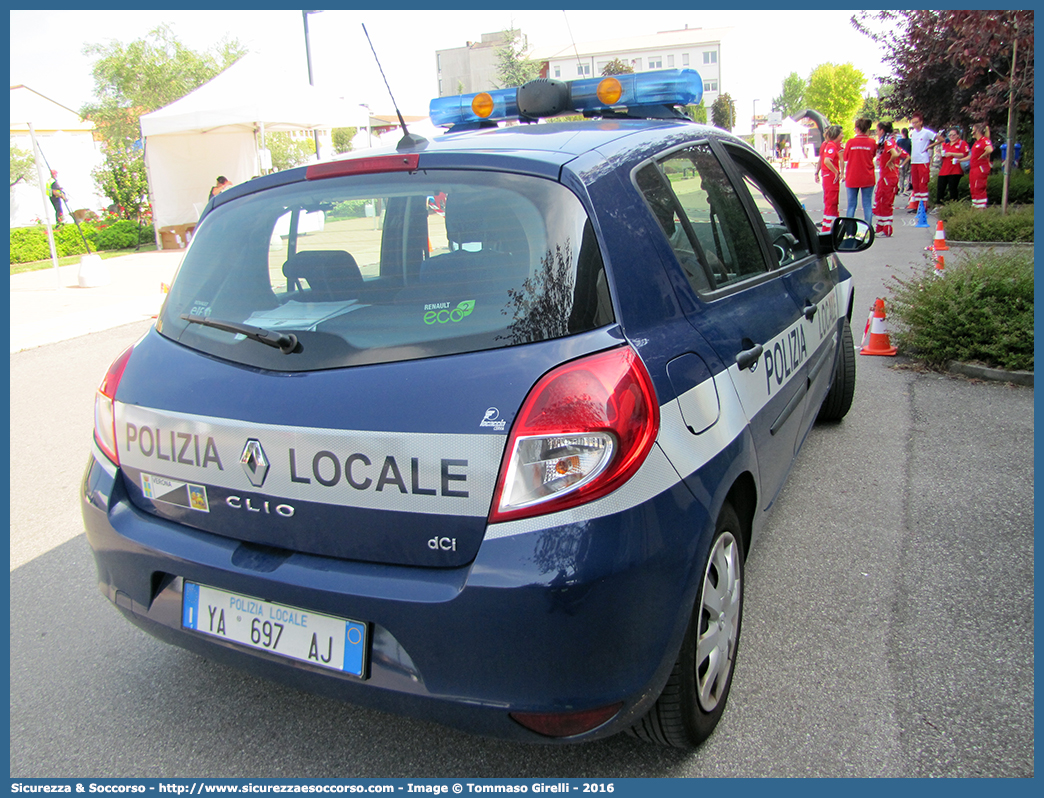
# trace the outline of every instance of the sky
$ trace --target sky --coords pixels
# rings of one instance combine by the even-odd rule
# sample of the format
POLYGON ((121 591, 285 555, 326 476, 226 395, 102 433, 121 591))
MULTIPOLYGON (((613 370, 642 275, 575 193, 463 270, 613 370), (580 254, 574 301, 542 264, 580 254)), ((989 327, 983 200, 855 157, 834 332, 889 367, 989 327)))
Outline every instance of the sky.
MULTIPOLYGON (((391 114, 393 106, 362 29, 364 23, 403 115, 426 116, 430 99, 437 95, 434 52, 481 39, 482 34, 513 27, 524 31, 532 48, 627 37, 683 28, 733 27, 722 57, 722 90, 730 93, 736 103, 738 132, 748 130, 756 99, 759 114, 769 111, 772 97, 781 93, 783 79, 793 71, 805 78, 821 62, 851 63, 868 77, 866 93, 876 89, 878 77, 886 74, 879 47, 849 24, 854 10, 735 10, 729 11, 590 9, 566 10, 328 10, 308 16, 314 84, 356 103, 367 104, 375 114, 391 114)), ((84 45, 137 40, 161 23, 169 23, 182 44, 199 51, 208 50, 226 37, 307 80, 304 32, 301 11, 261 10, 213 11, 205 10, 65 10, 57 11, 10 11, 11 85, 23 84, 76 111, 93 97, 92 58, 83 54, 84 45)))

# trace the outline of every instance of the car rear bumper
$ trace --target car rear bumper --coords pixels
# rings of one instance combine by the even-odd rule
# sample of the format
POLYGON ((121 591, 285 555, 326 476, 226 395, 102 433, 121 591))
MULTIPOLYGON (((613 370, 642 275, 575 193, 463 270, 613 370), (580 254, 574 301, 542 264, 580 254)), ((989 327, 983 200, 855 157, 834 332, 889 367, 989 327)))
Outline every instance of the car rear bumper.
POLYGON ((696 561, 713 526, 708 511, 678 479, 649 501, 610 515, 485 540, 470 566, 443 569, 390 566, 306 555, 245 544, 148 515, 128 501, 119 470, 95 449, 88 463, 81 492, 84 521, 97 564, 100 591, 131 621, 159 639, 256 674, 365 706, 435 721, 472 732, 510 739, 552 742, 512 721, 508 712, 571 712, 623 702, 619 713, 605 725, 567 740, 588 740, 618 732, 640 718, 657 697, 673 666, 693 602, 702 563, 696 561), (364 622, 369 626, 371 643, 366 678, 358 679, 181 628, 183 584, 186 580, 281 604, 364 622))

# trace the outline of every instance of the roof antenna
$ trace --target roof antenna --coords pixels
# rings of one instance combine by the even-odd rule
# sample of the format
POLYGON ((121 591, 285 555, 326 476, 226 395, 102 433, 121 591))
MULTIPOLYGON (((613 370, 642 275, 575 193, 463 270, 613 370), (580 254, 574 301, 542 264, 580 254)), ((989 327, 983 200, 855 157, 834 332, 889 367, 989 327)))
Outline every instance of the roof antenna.
POLYGON ((577 58, 578 70, 582 69, 582 63, 571 30, 565 10, 563 10, 563 14, 572 45, 577 58))
POLYGON ((387 88, 404 134, 397 144, 395 149, 400 150, 416 147, 420 147, 427 144, 428 140, 419 135, 409 133, 405 122, 392 93, 389 85, 367 31, 363 23, 362 28, 373 53, 380 72, 387 88))

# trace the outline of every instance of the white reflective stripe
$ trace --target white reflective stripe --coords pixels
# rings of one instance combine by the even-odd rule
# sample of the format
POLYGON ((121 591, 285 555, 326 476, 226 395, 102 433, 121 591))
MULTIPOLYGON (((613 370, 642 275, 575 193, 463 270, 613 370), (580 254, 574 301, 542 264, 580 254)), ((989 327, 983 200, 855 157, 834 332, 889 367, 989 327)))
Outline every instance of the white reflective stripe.
POLYGON ((875 316, 872 321, 871 326, 871 334, 886 334, 887 332, 885 323, 885 319, 875 316))
POLYGON ((798 375, 809 357, 817 351, 824 340, 834 336, 837 320, 847 311, 847 297, 850 290, 850 280, 837 286, 820 300, 817 312, 811 321, 801 316, 779 335, 762 345, 763 351, 755 367, 741 370, 735 362, 730 365, 728 371, 748 420, 754 418, 782 388, 798 375))
POLYGON ((703 390, 706 383, 713 383, 720 406, 718 421, 712 426, 699 434, 693 434, 685 424, 676 401, 661 407, 661 430, 658 440, 665 453, 681 474, 686 475, 692 474, 715 457, 743 431, 747 421, 733 381, 724 371, 682 395, 687 398, 696 395, 703 390))
POLYGON ((440 434, 324 429, 264 424, 149 409, 116 402, 120 464, 185 482, 340 506, 444 515, 486 516, 506 439, 504 434, 440 434), (254 485, 239 460, 249 439, 259 440, 269 467, 261 486, 254 485))

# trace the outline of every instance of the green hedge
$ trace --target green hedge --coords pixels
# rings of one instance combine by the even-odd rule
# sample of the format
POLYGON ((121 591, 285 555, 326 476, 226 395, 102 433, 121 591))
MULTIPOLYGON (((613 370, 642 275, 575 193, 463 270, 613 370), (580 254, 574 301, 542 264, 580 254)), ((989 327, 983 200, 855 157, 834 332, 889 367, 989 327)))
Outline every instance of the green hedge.
MULTIPOLYGON (((122 220, 104 227, 98 227, 89 223, 83 223, 78 227, 71 223, 53 228, 58 258, 87 253, 83 240, 84 236, 90 244, 91 251, 114 250, 132 248, 139 243, 152 243, 154 239, 153 226, 143 225, 139 234, 137 222, 122 220)), ((44 225, 36 225, 31 227, 13 228, 10 232, 10 263, 22 263, 45 260, 51 256, 44 225)))
POLYGON ((959 255, 947 264, 943 276, 936 276, 931 259, 909 279, 893 276, 896 284, 890 287, 893 298, 889 310, 895 342, 902 352, 922 359, 932 366, 944 366, 948 361, 976 362, 1011 370, 1032 370, 1034 366, 1034 281, 1032 252, 1016 250, 1000 251, 990 250, 984 253, 959 255))
POLYGON ((951 202, 941 207, 938 217, 943 220, 947 239, 952 241, 997 242, 1009 243, 1034 241, 1034 217, 1033 206, 1009 206, 1007 214, 1002 215, 1000 206, 989 206, 985 209, 976 209, 964 202, 955 203, 951 202))
MULTIPOLYGON (((1032 175, 1020 170, 1013 170, 1009 184, 1008 204, 1031 204, 1034 200, 1034 185, 1032 175)), ((987 179, 987 204, 1000 206, 1002 202, 1003 182, 1003 174, 999 172, 993 172, 987 179)), ((968 175, 964 175, 960 180, 958 191, 960 199, 970 199, 970 188, 968 175)), ((930 202, 933 206, 938 200, 938 180, 936 176, 930 180, 929 187, 930 202)))

